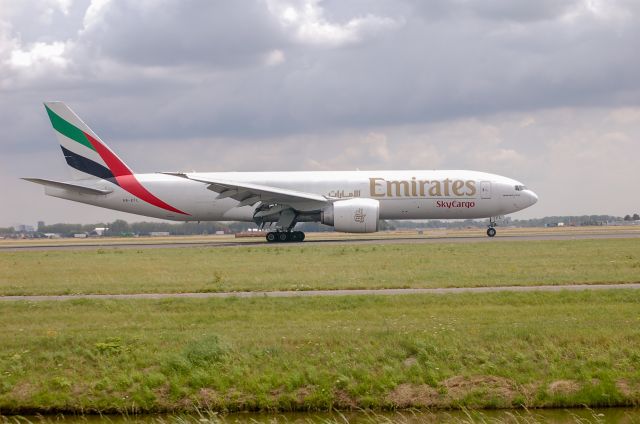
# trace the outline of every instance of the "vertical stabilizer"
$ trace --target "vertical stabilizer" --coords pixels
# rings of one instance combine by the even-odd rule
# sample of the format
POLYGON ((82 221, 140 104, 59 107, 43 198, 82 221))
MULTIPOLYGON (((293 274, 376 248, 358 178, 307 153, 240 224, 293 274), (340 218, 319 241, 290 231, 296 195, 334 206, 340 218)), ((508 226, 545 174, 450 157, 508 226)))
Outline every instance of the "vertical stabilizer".
POLYGON ((45 102, 44 104, 52 125, 55 131, 66 161, 71 170, 73 179, 79 180, 96 178, 107 179, 114 179, 120 176, 131 175, 132 171, 64 102, 45 102))

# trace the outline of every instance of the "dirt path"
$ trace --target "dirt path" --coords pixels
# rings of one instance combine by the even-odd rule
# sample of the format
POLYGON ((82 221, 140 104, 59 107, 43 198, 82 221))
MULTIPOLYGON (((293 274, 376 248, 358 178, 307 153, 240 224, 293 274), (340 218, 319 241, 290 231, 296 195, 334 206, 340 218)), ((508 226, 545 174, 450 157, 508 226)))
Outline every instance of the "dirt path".
POLYGON ((234 297, 245 298, 268 297, 302 297, 327 296, 376 295, 442 294, 465 293, 508 292, 527 292, 544 291, 549 292, 595 290, 624 289, 640 289, 640 283, 627 283, 625 284, 586 284, 543 286, 514 286, 492 287, 442 288, 377 289, 343 290, 278 291, 262 292, 230 292, 208 293, 149 293, 127 294, 97 294, 75 295, 42 295, 20 296, 0 296, 0 301, 59 301, 77 299, 154 299, 177 298, 225 298, 234 297))

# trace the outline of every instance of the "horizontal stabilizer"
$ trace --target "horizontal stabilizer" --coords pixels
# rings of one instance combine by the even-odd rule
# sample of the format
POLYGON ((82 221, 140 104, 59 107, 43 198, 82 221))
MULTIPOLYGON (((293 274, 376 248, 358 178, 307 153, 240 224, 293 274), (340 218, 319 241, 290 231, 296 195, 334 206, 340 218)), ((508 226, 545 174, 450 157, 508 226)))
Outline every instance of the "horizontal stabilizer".
POLYGON ((99 189, 86 186, 78 184, 65 182, 35 178, 21 178, 24 180, 45 186, 74 191, 86 194, 99 195, 105 195, 110 193, 114 190, 104 189, 99 189))

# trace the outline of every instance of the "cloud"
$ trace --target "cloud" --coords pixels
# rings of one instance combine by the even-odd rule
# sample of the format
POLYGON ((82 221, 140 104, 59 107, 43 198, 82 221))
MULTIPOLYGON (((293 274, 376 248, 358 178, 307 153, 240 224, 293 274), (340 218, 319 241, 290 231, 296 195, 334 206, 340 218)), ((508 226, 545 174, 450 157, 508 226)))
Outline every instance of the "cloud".
POLYGON ((278 49, 276 49, 268 52, 264 57, 264 61, 265 65, 270 66, 276 66, 282 64, 285 60, 285 55, 283 51, 278 49))
POLYGON ((18 47, 13 49, 9 60, 9 64, 14 67, 20 68, 21 67, 32 67, 37 66, 43 62, 47 62, 53 65, 63 67, 68 63, 64 56, 65 50, 65 44, 61 42, 55 42, 50 44, 44 43, 33 43, 26 51, 18 47))
POLYGON ((394 28, 399 23, 390 18, 367 14, 363 16, 353 17, 343 24, 327 21, 320 0, 306 0, 296 3, 279 0, 268 0, 267 4, 270 11, 278 20, 284 29, 292 34, 295 40, 302 44, 331 47, 337 47, 350 44, 358 43, 368 36, 373 36, 379 32, 394 28))
POLYGON ((79 54, 95 57, 106 58, 131 65, 176 67, 188 65, 209 66, 245 66, 257 62, 260 55, 276 48, 284 41, 275 23, 260 2, 247 3, 237 2, 212 2, 204 0, 166 0, 160 7, 153 1, 120 2, 105 0, 93 0, 84 17, 82 30, 78 34, 79 54))
MULTIPOLYGON (((233 1, 177 0, 124 2, 105 0, 26 0, 4 3, 0 9, 0 125, 4 129, 0 145, 1 188, 14 196, 25 186, 15 178, 24 174, 65 177, 64 167, 41 104, 46 99, 65 100, 105 139, 142 171, 161 169, 277 170, 281 169, 474 168, 512 176, 541 189, 541 201, 531 213, 548 214, 571 208, 558 195, 558 181, 578 186, 571 206, 576 211, 626 213, 632 206, 622 192, 631 189, 626 182, 635 171, 640 125, 640 56, 636 53, 640 32, 640 3, 632 0, 541 0, 537 1, 393 0, 356 1, 278 0, 233 1), (597 198, 588 194, 587 185, 620 187, 597 198)), ((0 221, 30 213, 22 200, 0 212, 0 221)), ((49 200, 39 197, 34 201, 42 208, 49 200)))

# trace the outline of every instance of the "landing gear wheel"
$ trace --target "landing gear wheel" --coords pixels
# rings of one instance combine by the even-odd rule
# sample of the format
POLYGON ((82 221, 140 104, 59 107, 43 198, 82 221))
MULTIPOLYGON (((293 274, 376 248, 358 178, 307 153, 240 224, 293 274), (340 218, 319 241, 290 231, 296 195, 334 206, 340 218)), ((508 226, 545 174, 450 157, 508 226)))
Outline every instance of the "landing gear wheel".
POLYGON ((487 230, 487 236, 492 237, 494 237, 496 234, 496 229, 493 227, 489 227, 487 230))
POLYGON ((290 233, 290 241, 295 242, 301 242, 304 240, 305 236, 303 232, 299 231, 294 231, 290 233))
POLYGON ((272 243, 277 242, 275 243, 284 242, 302 242, 305 238, 304 232, 298 231, 289 232, 281 231, 277 231, 275 232, 270 232, 266 234, 266 238, 267 242, 272 243))

